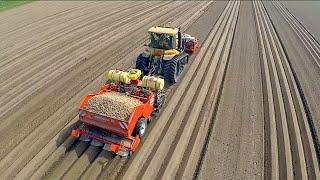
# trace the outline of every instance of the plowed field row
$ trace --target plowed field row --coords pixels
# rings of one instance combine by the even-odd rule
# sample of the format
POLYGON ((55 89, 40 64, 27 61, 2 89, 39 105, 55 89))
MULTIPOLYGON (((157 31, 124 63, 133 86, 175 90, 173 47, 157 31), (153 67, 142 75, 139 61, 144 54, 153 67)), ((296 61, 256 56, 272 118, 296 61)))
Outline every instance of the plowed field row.
POLYGON ((314 147, 314 142, 311 135, 306 112, 304 108, 300 92, 297 87, 297 82, 293 76, 293 70, 290 65, 286 53, 269 17, 268 13, 261 1, 254 1, 255 16, 257 25, 257 29, 259 36, 259 44, 261 55, 261 64, 263 80, 263 88, 265 116, 265 149, 266 157, 271 157, 271 162, 265 162, 265 177, 268 179, 293 179, 294 177, 298 179, 319 179, 319 168, 314 147))
MULTIPOLYGON (((82 66, 88 68, 92 67, 98 74, 99 78, 92 83, 86 82, 91 85, 95 84, 91 89, 95 86, 101 85, 103 80, 103 75, 99 75, 108 67, 120 67, 127 68, 132 65, 133 59, 141 49, 141 45, 146 39, 145 30, 152 24, 157 24, 169 21, 178 26, 181 25, 185 29, 196 19, 201 15, 211 2, 189 3, 176 2, 167 7, 167 3, 158 2, 156 3, 150 3, 149 8, 146 8, 148 3, 137 5, 131 8, 131 12, 135 13, 139 7, 145 9, 134 15, 130 14, 123 17, 123 21, 116 21, 115 31, 111 30, 109 25, 107 30, 103 29, 104 34, 96 33, 92 36, 97 36, 98 40, 92 39, 95 42, 101 43, 101 36, 109 39, 108 43, 118 40, 114 49, 119 49, 120 45, 124 44, 124 36, 140 37, 136 41, 126 42, 127 48, 122 48, 112 55, 112 54, 107 57, 114 58, 104 62, 105 65, 101 64, 102 59, 101 56, 106 54, 106 52, 101 53, 101 48, 90 56, 84 61, 89 63, 88 59, 97 59, 101 61, 98 67, 99 62, 93 62, 82 66), (115 34, 120 29, 129 27, 134 26, 128 31, 122 32, 112 36, 111 34, 115 34), (159 14, 149 13, 157 7, 159 14), (147 27, 142 27, 146 24, 150 25, 147 27), (116 59, 121 59, 117 63, 116 59), (106 36, 110 33, 110 37, 106 36), (115 62, 117 64, 109 64, 115 62)), ((55 157, 60 152, 64 157, 63 145, 67 145, 70 140, 65 140, 72 125, 76 118, 72 118, 65 116, 63 120, 59 119, 61 111, 66 112, 65 106, 71 111, 74 111, 74 107, 70 108, 70 104, 75 102, 69 100, 67 103, 57 110, 54 114, 50 116, 32 132, 8 154, 0 161, 0 169, 2 172, 2 176, 7 178, 12 177, 19 173, 17 178, 23 178, 30 177, 36 171, 32 178, 41 177, 48 171, 41 171, 46 168, 37 169, 39 166, 51 168, 53 166, 49 165, 47 160, 44 164, 45 159, 49 156, 49 163, 51 157, 55 157), (28 144, 29 146, 28 151, 22 151, 28 144), (67 126, 61 131, 60 131, 63 126, 67 126), (39 134, 42 134, 39 138, 39 134), (71 119, 72 121, 68 124, 71 119)), ((89 88, 80 91, 82 92, 72 99, 78 100, 89 88)), ((89 148, 88 151, 94 154, 98 151, 93 148, 89 148)), ((98 18, 98 22, 109 18, 98 18)), ((72 117, 76 114, 68 112, 72 117)), ((87 49, 94 50, 88 45, 87 49)), ((86 166, 83 166, 82 170, 86 170, 86 166)), ((44 87, 50 86, 49 82, 44 87)), ((91 43, 90 39, 84 39, 91 43)), ((82 68, 77 71, 81 73, 82 68)), ((8 121, 9 127, 12 123, 8 121)), ((95 27, 94 22, 91 27, 95 27)), ((64 73, 64 70, 58 70, 64 73)), ((58 77, 62 77, 61 73, 58 77)), ((72 143, 68 145, 76 145, 72 143)), ((73 42, 78 44, 78 41, 73 42)), ((75 71, 72 68, 71 72, 75 71)), ((79 165, 82 163, 75 163, 79 165)), ((55 65, 59 68, 59 65, 55 65)))
POLYGON ((199 117, 202 110, 208 106, 214 109, 217 104, 222 85, 234 32, 240 5, 240 1, 229 2, 208 37, 201 50, 174 93, 167 106, 161 115, 152 131, 157 133, 150 134, 137 154, 128 164, 123 174, 122 178, 126 179, 133 178, 143 178, 148 179, 156 177, 161 179, 176 178, 193 178, 199 159, 198 154, 194 157, 190 155, 187 151, 197 151, 201 150, 203 142, 201 138, 203 131, 194 131, 194 127, 196 123, 204 123, 199 117), (212 100, 209 104, 204 104, 207 97, 212 100), (192 136, 197 137, 199 134, 199 139, 190 140, 192 136), (177 174, 182 174, 182 176, 177 176, 177 174))
MULTIPOLYGON (((313 63, 318 70, 319 72, 320 70, 320 44, 298 20, 286 9, 282 3, 278 2, 273 2, 273 3, 278 10, 282 15, 285 20, 294 31, 296 35, 300 40, 311 56, 313 61, 313 63)), ((309 122, 313 139, 314 139, 318 156, 318 159, 320 159, 320 145, 319 138, 313 121, 317 119, 311 119, 309 122)), ((309 105, 305 102, 306 100, 304 99, 304 105, 306 109, 309 109, 309 105)), ((298 87, 301 92, 301 87, 298 87)), ((312 116, 309 116, 309 118, 312 118, 312 116)))
POLYGON ((31 3, 0 14, 0 45, 0 179, 193 179, 229 179, 320 179, 319 160, 319 98, 318 77, 320 70, 320 44, 297 18, 279 1, 266 2, 257 0, 252 2, 231 1, 225 2, 198 1, 194 2, 185 1, 91 2, 57 2, 43 1, 31 3), (199 51, 192 56, 178 83, 167 88, 167 103, 148 127, 147 132, 136 152, 129 158, 117 156, 98 147, 91 142, 85 142, 70 136, 71 129, 78 126, 77 106, 84 95, 91 91, 97 91, 105 80, 105 71, 116 68, 125 69, 134 67, 136 57, 145 48, 141 45, 148 40, 147 30, 150 26, 169 23, 196 37, 201 41, 199 51))

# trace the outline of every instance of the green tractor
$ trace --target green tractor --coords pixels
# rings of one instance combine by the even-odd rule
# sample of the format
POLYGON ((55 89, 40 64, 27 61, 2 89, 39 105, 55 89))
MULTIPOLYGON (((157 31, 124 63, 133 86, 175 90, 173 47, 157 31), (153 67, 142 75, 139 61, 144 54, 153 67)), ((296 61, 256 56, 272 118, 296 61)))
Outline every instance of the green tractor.
POLYGON ((147 46, 146 50, 137 57, 136 64, 136 69, 140 69, 143 74, 146 75, 163 76, 166 81, 170 83, 176 83, 189 60, 189 56, 198 49, 199 45, 197 39, 187 34, 181 33, 180 28, 164 27, 157 26, 155 27, 151 27, 148 31, 150 35, 150 42, 147 46))

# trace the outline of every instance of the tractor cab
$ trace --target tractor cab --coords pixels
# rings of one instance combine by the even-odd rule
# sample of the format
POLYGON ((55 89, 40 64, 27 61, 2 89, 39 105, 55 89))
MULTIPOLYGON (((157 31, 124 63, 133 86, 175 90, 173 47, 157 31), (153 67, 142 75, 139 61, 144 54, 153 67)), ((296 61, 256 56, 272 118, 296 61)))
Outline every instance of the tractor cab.
POLYGON ((166 59, 170 59, 175 56, 181 53, 181 47, 180 49, 181 44, 179 41, 179 33, 181 34, 179 29, 178 28, 164 27, 160 27, 156 26, 149 29, 150 37, 149 51, 150 55, 155 56, 162 56, 166 59))
POLYGON ((153 27, 149 29, 150 37, 150 42, 151 40, 150 47, 153 48, 162 49, 166 50, 173 49, 177 49, 176 46, 177 37, 178 29, 176 28, 169 28, 157 27, 153 27))

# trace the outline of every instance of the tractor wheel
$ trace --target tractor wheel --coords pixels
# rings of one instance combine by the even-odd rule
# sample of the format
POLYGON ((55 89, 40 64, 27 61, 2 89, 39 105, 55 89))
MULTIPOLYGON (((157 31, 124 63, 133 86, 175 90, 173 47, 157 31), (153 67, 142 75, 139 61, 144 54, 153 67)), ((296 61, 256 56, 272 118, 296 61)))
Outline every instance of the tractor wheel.
POLYGON ((139 135, 141 139, 143 136, 144 136, 147 128, 147 120, 145 118, 141 118, 138 120, 138 124, 137 122, 136 126, 134 130, 134 134, 136 135, 139 135))
POLYGON ((148 75, 149 71, 148 67, 149 63, 149 58, 141 56, 143 55, 141 54, 140 54, 137 59, 136 62, 136 69, 137 69, 141 70, 142 74, 141 78, 142 77, 144 76, 142 75, 148 75))
POLYGON ((172 83, 176 83, 178 81, 179 77, 183 70, 184 69, 184 65, 180 62, 180 59, 176 58, 172 58, 174 59, 165 62, 163 68, 163 75, 166 81, 172 83))

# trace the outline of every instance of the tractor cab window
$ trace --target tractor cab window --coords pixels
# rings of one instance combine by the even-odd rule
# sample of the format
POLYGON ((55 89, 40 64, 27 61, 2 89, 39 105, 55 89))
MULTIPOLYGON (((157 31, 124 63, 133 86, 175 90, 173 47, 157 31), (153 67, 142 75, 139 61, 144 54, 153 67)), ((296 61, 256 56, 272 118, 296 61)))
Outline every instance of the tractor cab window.
POLYGON ((163 49, 167 50, 169 49, 173 49, 174 45, 175 41, 174 43, 173 36, 171 36, 167 34, 161 34, 155 33, 151 33, 151 44, 150 44, 152 48, 163 49))

